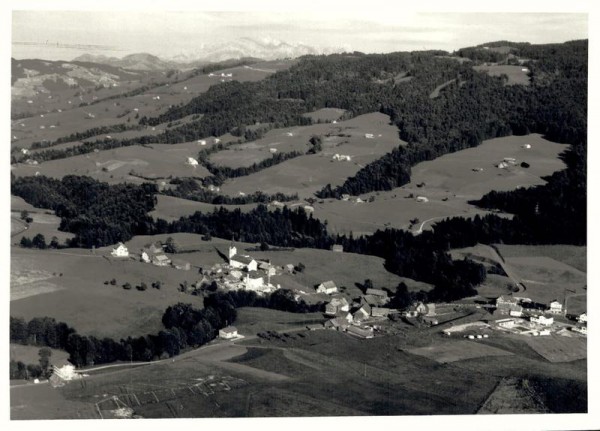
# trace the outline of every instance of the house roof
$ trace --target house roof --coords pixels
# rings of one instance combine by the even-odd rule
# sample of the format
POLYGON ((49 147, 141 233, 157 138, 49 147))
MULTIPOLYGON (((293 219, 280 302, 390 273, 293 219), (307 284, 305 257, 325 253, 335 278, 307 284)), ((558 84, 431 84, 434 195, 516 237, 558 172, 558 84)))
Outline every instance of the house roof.
POLYGON ((223 328, 219 331, 221 331, 225 333, 235 333, 237 332, 237 328, 233 326, 228 326, 230 327, 223 328))
POLYGON ((155 255, 154 258, 155 260, 160 261, 165 261, 170 260, 166 255, 162 254, 160 255, 155 255))
POLYGON ((254 279, 259 279, 263 278, 262 274, 257 271, 249 271, 248 273, 248 277, 254 279))
POLYGON ((371 305, 371 306, 380 304, 379 303, 379 297, 372 295, 365 295, 361 296, 361 303, 371 305))
POLYGON ((388 295, 386 291, 380 289, 370 288, 366 290, 366 294, 368 295, 372 295, 384 297, 387 297, 388 295))
POLYGON ((331 280, 323 282, 319 285, 319 287, 323 287, 327 289, 333 288, 337 288, 337 287, 333 281, 331 280))
POLYGON ((255 260, 249 256, 240 255, 236 255, 231 258, 231 261, 235 261, 247 265, 251 263, 251 262, 255 260))

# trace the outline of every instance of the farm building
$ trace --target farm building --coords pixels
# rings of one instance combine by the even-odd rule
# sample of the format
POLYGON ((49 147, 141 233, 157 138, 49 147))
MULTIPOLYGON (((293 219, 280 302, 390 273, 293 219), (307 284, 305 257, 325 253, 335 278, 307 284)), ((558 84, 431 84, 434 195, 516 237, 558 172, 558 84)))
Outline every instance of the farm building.
POLYGON ((348 194, 342 194, 341 196, 341 200, 346 201, 348 201, 350 199, 350 195, 348 194))
POLYGON ((548 326, 552 325, 554 322, 554 318, 552 317, 547 317, 543 315, 539 315, 541 316, 533 316, 530 318, 531 322, 537 323, 541 325, 548 326))
POLYGON ((337 244, 336 244, 332 246, 332 251, 337 252, 343 252, 343 245, 337 244))
POLYGON ((202 146, 205 146, 206 145, 206 141, 204 140, 199 140, 196 142, 202 146))
POLYGON ((521 148, 526 149, 531 149, 531 145, 529 144, 525 144, 521 146, 523 147, 521 148))
POLYGON ((510 314, 512 310, 512 312, 522 312, 522 308, 519 304, 519 300, 517 298, 506 296, 501 296, 496 299, 496 309, 499 314, 510 314))
POLYGON ((121 241, 116 248, 112 249, 111 254, 111 256, 116 257, 129 257, 129 252, 126 246, 125 246, 121 241))
POLYGON ((215 186, 211 184, 211 185, 208 186, 208 190, 212 192, 218 192, 220 191, 220 187, 215 186))
POLYGON ((417 202, 425 203, 429 202, 429 199, 427 197, 421 196, 417 196, 416 199, 417 202))
POLYGON ((553 314, 562 314, 563 310, 562 302, 561 304, 558 300, 553 300, 549 305, 549 312, 553 314))
POLYGON ((313 207, 309 205, 304 205, 306 206, 303 206, 304 211, 308 213, 313 213, 314 211, 314 207, 313 207))
POLYGON ((390 313, 392 311, 390 308, 384 307, 372 307, 371 312, 371 316, 374 317, 387 317, 390 313))
POLYGON ((82 377, 75 371, 75 366, 68 362, 63 365, 59 367, 57 366, 53 366, 53 375, 55 375, 64 381, 68 381, 82 377))
POLYGON ((335 283, 331 280, 323 282, 317 286, 316 291, 318 293, 332 294, 338 292, 337 285, 336 287, 335 283))
POLYGON ((582 313, 577 317, 577 321, 581 323, 587 323, 587 315, 586 313, 582 313))
POLYGON ((509 316, 514 317, 521 317, 523 314, 523 310, 521 306, 512 306, 509 312, 509 316))
POLYGON ((354 312, 353 316, 353 320, 358 322, 367 319, 371 316, 372 309, 370 305, 366 304, 363 304, 359 309, 354 312))
POLYGON ((505 162, 501 162, 496 165, 498 167, 496 168, 502 169, 506 169, 509 165, 509 164, 505 162))
POLYGON ((276 208, 278 208, 283 209, 285 206, 285 204, 276 200, 275 200, 271 202, 270 205, 276 208))
POLYGON ((356 326, 352 325, 347 328, 348 333, 358 337, 367 339, 369 338, 373 338, 374 334, 373 333, 373 329, 371 328, 363 328, 356 326))
POLYGON ((582 334, 587 335, 587 325, 578 325, 574 327, 573 326, 571 330, 582 334))
POLYGON ((504 162, 512 165, 516 164, 516 159, 511 157, 505 157, 503 160, 504 162))
POLYGON ((338 330, 343 331, 347 329, 349 325, 349 322, 343 317, 336 317, 325 322, 324 327, 328 329, 334 329, 338 330))
POLYGON ((236 328, 232 326, 227 327, 219 330, 219 338, 226 339, 238 338, 238 332, 236 328))
POLYGON ((152 264, 156 266, 168 266, 171 264, 171 260, 165 255, 163 254, 159 254, 152 257, 152 264))
POLYGON ((190 263, 186 261, 179 259, 173 259, 172 261, 172 265, 175 269, 188 271, 191 267, 190 263))
POLYGON ((365 136, 365 138, 369 139, 373 139, 374 138, 374 134, 370 133, 366 133, 365 136))
POLYGON ((511 328, 515 326, 515 320, 513 319, 498 319, 500 320, 496 320, 495 322, 499 327, 506 328, 511 328))
POLYGON ((142 250, 140 258, 141 261, 145 263, 150 263, 151 261, 151 255, 149 255, 147 251, 143 250, 142 250))
POLYGON ((272 154, 278 153, 276 152, 278 151, 277 148, 270 148, 269 151, 272 154))

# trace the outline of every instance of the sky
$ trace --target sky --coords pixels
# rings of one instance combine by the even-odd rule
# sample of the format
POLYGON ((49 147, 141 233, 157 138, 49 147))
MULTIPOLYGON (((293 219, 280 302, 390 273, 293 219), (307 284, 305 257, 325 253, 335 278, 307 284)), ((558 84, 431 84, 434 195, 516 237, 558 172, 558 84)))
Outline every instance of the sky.
POLYGON ((42 58, 50 60, 69 60, 86 52, 120 57, 135 52, 146 52, 166 58, 181 54, 193 54, 202 50, 205 45, 224 43, 239 38, 248 37, 260 40, 275 40, 295 44, 304 44, 320 49, 332 49, 373 53, 430 49, 442 49, 448 51, 496 40, 526 41, 533 43, 561 42, 588 37, 588 20, 586 13, 447 13, 415 12, 392 6, 388 9, 320 11, 311 10, 270 12, 257 10, 235 11, 155 11, 142 9, 114 11, 14 10, 12 14, 12 56, 16 58, 42 58))

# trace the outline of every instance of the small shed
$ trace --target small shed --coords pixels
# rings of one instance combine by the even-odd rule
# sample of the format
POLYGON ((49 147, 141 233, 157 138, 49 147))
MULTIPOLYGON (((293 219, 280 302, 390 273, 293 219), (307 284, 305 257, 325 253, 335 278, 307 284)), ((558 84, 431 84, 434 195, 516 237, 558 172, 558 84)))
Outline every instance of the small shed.
POLYGON ((219 332, 219 338, 226 339, 231 339, 236 338, 238 337, 238 333, 237 329, 233 326, 228 326, 228 327, 220 329, 219 332))
POLYGON ((332 251, 335 252, 343 252, 344 250, 343 245, 339 244, 336 244, 332 246, 332 251))

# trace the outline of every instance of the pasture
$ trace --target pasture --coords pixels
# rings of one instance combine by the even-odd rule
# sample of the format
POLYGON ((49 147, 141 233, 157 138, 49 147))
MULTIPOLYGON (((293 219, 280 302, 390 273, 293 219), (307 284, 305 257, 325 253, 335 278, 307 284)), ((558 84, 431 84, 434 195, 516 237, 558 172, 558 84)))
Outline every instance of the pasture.
POLYGON ((429 229, 433 223, 447 217, 458 216, 466 217, 488 213, 468 204, 468 200, 475 200, 492 190, 504 191, 546 183, 542 178, 566 167, 558 156, 567 146, 545 140, 538 133, 525 136, 512 136, 487 140, 477 147, 442 156, 434 160, 420 163, 413 167, 410 183, 390 191, 369 193, 360 197, 365 201, 373 196, 374 202, 358 203, 350 201, 325 200, 315 204, 314 216, 329 223, 328 227, 332 232, 341 233, 367 234, 388 227, 408 229, 411 225, 409 221, 416 218, 419 222, 411 228, 415 231, 424 223, 421 229, 429 229), (506 157, 514 157, 518 164, 505 169, 499 169, 494 165, 502 161, 506 157), (416 196, 425 196, 429 202, 417 202, 416 196), (520 162, 529 163, 529 168, 519 167, 520 162), (483 168, 482 172, 472 170, 476 168, 483 168), (526 150, 523 145, 531 145, 526 150))
POLYGON ((506 75, 508 79, 505 85, 524 85, 526 86, 530 84, 530 79, 528 75, 528 72, 525 67, 521 66, 503 65, 481 65, 477 66, 472 66, 474 70, 487 73, 491 76, 497 76, 506 75))
POLYGON ((322 323, 325 319, 322 313, 293 313, 263 308, 247 307, 242 307, 237 310, 237 317, 234 325, 238 329, 238 333, 247 336, 255 335, 260 332, 269 331, 291 330, 295 328, 300 329, 305 329, 306 325, 312 323, 322 323))
POLYGON ((497 247, 503 257, 507 258, 520 257, 545 256, 571 266, 576 269, 583 272, 587 272, 587 246, 563 245, 520 245, 498 244, 497 247))
MULTIPOLYGON (((270 194, 278 192, 289 194, 297 193, 302 197, 308 197, 327 184, 338 185, 343 183, 347 177, 352 176, 362 167, 398 146, 404 144, 398 137, 398 130, 389 123, 389 117, 378 112, 359 116, 349 120, 335 124, 319 124, 288 129, 299 142, 308 142, 313 135, 323 135, 323 149, 320 153, 312 155, 303 155, 247 176, 229 180, 221 188, 222 192, 229 195, 238 195, 240 192, 250 194, 258 190, 270 194), (351 155, 351 161, 335 161, 331 158, 336 154, 351 155), (373 138, 366 138, 364 134, 373 134, 373 138)), ((260 143, 266 147, 275 140, 267 138, 260 143)))
POLYGON ((552 336, 526 337, 526 343, 541 356, 550 362, 568 362, 587 358, 587 340, 583 337, 570 337, 551 335, 552 336))
POLYGON ((166 178, 172 176, 204 177, 211 174, 201 165, 193 166, 186 164, 188 157, 196 158, 200 147, 199 143, 186 143, 188 144, 170 145, 134 146, 124 147, 81 155, 63 159, 53 160, 34 166, 19 164, 12 172, 17 176, 30 176, 38 172, 42 175, 59 179, 68 174, 89 176, 103 182, 114 183, 128 182, 139 183, 166 178))
POLYGON ((118 260, 106 258, 107 252, 76 249, 50 250, 34 250, 11 248, 11 297, 10 312, 12 316, 23 317, 28 320, 34 317, 52 317, 73 327, 82 335, 106 336, 116 338, 154 333, 162 329, 161 317, 165 309, 170 305, 183 301, 202 307, 202 298, 180 293, 177 286, 184 281, 195 282, 197 275, 194 270, 182 271, 170 267, 162 268, 130 259, 118 260), (127 282, 134 286, 144 282, 149 286, 147 291, 139 291, 134 287, 130 290, 123 289, 122 285, 127 282), (159 290, 150 287, 153 281, 161 281, 163 287, 159 290), (116 278, 116 286, 103 283, 116 278))
POLYGON ((412 354, 428 358, 443 364, 462 360, 476 358, 492 356, 501 356, 510 355, 513 353, 503 350, 480 343, 476 341, 459 340, 455 342, 440 343, 430 346, 416 348, 407 350, 412 354))

